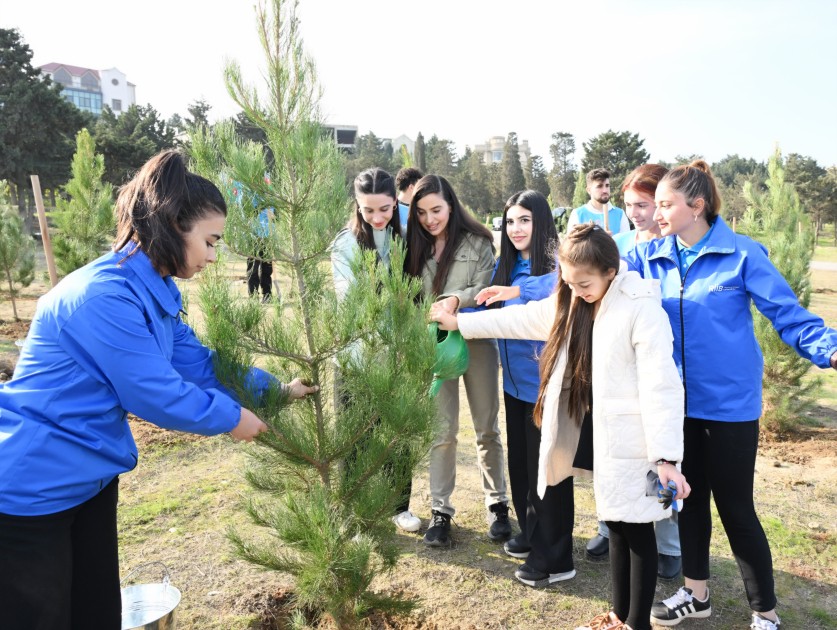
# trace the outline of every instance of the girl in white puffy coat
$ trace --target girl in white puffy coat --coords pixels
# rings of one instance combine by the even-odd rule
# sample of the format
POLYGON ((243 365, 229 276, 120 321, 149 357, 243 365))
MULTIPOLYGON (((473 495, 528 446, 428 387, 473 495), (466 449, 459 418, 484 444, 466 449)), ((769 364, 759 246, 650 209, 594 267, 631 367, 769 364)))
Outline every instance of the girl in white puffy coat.
POLYGON ((547 341, 540 359, 541 384, 534 416, 542 431, 537 492, 542 497, 547 487, 561 482, 592 456, 596 506, 599 519, 606 521, 611 531, 610 553, 613 609, 594 618, 583 630, 650 630, 650 615, 657 575, 657 555, 653 522, 671 516, 654 495, 648 497, 646 476, 655 471, 664 485, 673 480, 679 499, 687 498, 690 489, 678 467, 683 451, 683 389, 672 356, 672 335, 668 318, 662 307, 658 283, 644 279, 621 263, 616 243, 605 231, 592 223, 576 226, 561 245, 558 255, 561 271, 556 292, 547 299, 502 309, 452 316, 437 308, 430 313, 443 329, 459 329, 465 338, 537 339, 547 341), (579 438, 592 427, 592 454, 580 452, 589 448, 590 440, 579 438))

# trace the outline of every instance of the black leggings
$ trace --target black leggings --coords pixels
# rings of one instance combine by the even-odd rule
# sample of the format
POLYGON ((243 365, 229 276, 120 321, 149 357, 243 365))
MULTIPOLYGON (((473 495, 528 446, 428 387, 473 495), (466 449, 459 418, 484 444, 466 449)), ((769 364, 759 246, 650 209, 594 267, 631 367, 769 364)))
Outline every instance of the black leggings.
POLYGON ((93 627, 105 630, 118 630, 121 626, 121 601, 119 577, 116 516, 118 493, 118 477, 95 496, 78 506, 55 514, 27 517, 0 514, 0 618, 2 627, 32 630, 79 630, 93 627))
POLYGON ((653 523, 632 523, 606 521, 610 533, 609 537, 613 611, 620 619, 634 630, 650 630, 650 614, 655 595, 658 559, 653 523))
POLYGON ((682 471, 691 487, 691 495, 685 500, 679 521, 684 576, 694 580, 706 580, 710 578, 709 563, 712 523, 710 509, 710 495, 714 498, 716 507, 744 582, 745 589, 751 609, 758 612, 768 612, 776 607, 774 587, 772 557, 767 538, 756 514, 753 499, 754 474, 759 432, 758 420, 743 422, 726 422, 686 418, 684 425, 684 455, 682 471))
POLYGON ((532 549, 525 563, 534 570, 550 573, 570 572, 574 567, 572 553, 572 534, 574 519, 573 477, 569 477, 555 486, 548 486, 542 499, 537 494, 537 484, 541 430, 532 421, 534 405, 504 393, 507 430, 509 475, 513 502, 523 535, 532 549))

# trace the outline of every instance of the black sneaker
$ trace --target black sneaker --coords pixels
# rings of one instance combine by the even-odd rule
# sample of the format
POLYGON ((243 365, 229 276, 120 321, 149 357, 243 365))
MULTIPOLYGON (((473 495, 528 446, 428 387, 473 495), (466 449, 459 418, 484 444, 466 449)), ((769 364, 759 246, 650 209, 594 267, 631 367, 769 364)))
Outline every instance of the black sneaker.
POLYGON ((655 603, 652 608, 650 618, 652 623, 667 626, 673 626, 679 624, 684 618, 705 618, 711 615, 710 599, 708 593, 705 602, 693 597, 691 589, 682 586, 673 596, 661 602, 655 603))
POLYGON ((666 580, 673 580, 680 574, 682 564, 681 557, 663 554, 658 554, 658 578, 666 580))
POLYGON ((507 555, 516 558, 525 559, 528 557, 531 550, 531 546, 523 542, 524 537, 522 533, 504 543, 504 550, 507 555))
POLYGON ((424 536, 423 541, 426 545, 436 547, 450 547, 451 543, 449 535, 451 526, 451 515, 436 510, 432 510, 432 516, 430 521, 430 525, 424 536))
POLYGON ((499 502, 492 505, 488 508, 489 513, 487 519, 490 526, 488 533, 488 537, 493 541, 507 540, 511 537, 512 529, 509 519, 509 508, 507 503, 503 502, 499 502))
POLYGON ((608 560, 609 554, 609 539, 598 534, 589 540, 586 546, 586 555, 587 559, 595 562, 608 560))
POLYGON ((535 570, 525 563, 515 571, 515 576, 521 583, 534 588, 546 588, 559 582, 571 579, 575 577, 576 571, 573 569, 567 572, 559 573, 547 573, 535 570))

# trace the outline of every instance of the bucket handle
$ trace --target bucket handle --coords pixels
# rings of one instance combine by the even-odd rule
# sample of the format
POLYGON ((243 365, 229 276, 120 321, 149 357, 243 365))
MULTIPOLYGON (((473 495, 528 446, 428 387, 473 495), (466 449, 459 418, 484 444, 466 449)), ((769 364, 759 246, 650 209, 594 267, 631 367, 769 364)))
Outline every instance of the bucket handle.
POLYGON ((159 565, 163 570, 165 574, 163 581, 164 585, 168 586, 170 582, 170 575, 167 567, 162 561, 155 561, 139 565, 120 581, 120 587, 124 585, 129 579, 142 570, 152 566, 159 565))

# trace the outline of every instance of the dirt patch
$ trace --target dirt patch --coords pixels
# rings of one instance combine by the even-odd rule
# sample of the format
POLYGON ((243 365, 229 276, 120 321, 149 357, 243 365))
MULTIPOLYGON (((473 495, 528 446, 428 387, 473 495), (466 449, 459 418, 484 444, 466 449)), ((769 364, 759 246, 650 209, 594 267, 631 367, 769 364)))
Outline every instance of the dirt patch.
POLYGON ((28 320, 23 319, 19 320, 0 320, 0 338, 12 340, 24 339, 28 333, 31 322, 28 320))
POLYGON ((208 436, 163 429, 134 415, 129 413, 128 418, 135 441, 140 449, 147 447, 158 446, 170 446, 195 442, 199 442, 205 440, 208 436))
MULTIPOLYGON (((766 435, 760 446, 763 456, 775 458, 779 464, 786 462, 798 464, 808 464, 812 459, 817 460, 833 458, 837 459, 837 426, 824 426, 820 427, 801 427, 789 434, 782 436, 781 440, 766 435)), ((815 412, 820 418, 834 411, 822 409, 815 412)))

